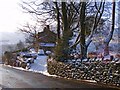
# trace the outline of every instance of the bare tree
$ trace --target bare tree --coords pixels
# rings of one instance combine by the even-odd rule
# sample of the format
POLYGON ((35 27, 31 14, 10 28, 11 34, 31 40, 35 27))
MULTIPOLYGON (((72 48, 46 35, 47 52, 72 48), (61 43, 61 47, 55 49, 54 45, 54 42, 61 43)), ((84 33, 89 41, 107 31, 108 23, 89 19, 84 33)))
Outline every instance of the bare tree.
POLYGON ((57 16, 56 14, 57 22, 57 38, 59 42, 60 36, 60 10, 58 6, 58 4, 59 3, 55 2, 54 3, 56 7, 56 12, 57 16))
POLYGON ((86 2, 82 2, 82 4, 80 14, 80 27, 81 25, 80 30, 81 28, 80 37, 81 35, 80 41, 81 49, 81 53, 82 57, 86 58, 87 55, 85 54, 87 54, 86 51, 85 37, 85 31, 86 33, 85 26, 85 14, 86 6, 86 2))
POLYGON ((104 46, 105 44, 104 50, 104 54, 105 56, 109 55, 109 44, 112 38, 114 30, 115 24, 115 8, 116 4, 115 6, 115 0, 113 0, 113 4, 112 13, 112 20, 111 29, 108 36, 107 37, 104 41, 104 46))
POLYGON ((91 3, 83 2, 81 2, 80 13, 80 19, 79 23, 80 21, 80 26, 79 33, 77 37, 74 45, 71 46, 75 46, 80 43, 81 50, 81 54, 83 58, 86 58, 87 56, 87 49, 90 44, 92 41, 92 39, 97 30, 98 27, 101 21, 101 18, 103 14, 104 9, 105 1, 102 1, 97 4, 97 2, 94 2, 94 5, 93 2, 91 6, 91 3), (88 32, 90 32, 88 36, 86 33, 88 30, 86 27, 89 25, 87 22, 91 22, 90 27, 87 27, 91 30, 88 32), (86 19, 89 18, 89 20, 86 19))
POLYGON ((49 23, 53 21, 56 21, 57 23, 57 30, 56 28, 57 34, 57 38, 61 39, 59 40, 65 39, 62 41, 66 41, 63 44, 67 46, 69 46, 69 43, 68 45, 71 36, 72 38, 72 33, 70 36, 71 31, 77 31, 77 29, 79 33, 75 42, 72 46, 69 47, 69 49, 71 49, 77 45, 80 44, 81 48, 81 51, 82 55, 84 58, 87 57, 87 49, 91 42, 94 35, 98 29, 99 24, 100 24, 104 9, 105 1, 103 0, 100 1, 102 2, 84 2, 84 5, 83 2, 67 2, 67 1, 63 3, 59 2, 46 2, 40 3, 37 1, 34 0, 30 2, 23 2, 21 5, 22 8, 28 13, 36 15, 38 22, 41 18, 39 17, 45 17, 42 21, 42 22, 46 22, 50 21, 49 23), (88 23, 87 20, 88 18, 92 18, 92 20, 90 21, 88 20, 90 23, 91 21, 91 27, 89 27, 86 28, 87 25, 86 24, 88 23), (86 33, 89 32, 89 33, 87 36, 86 33), (90 29, 88 30, 87 28, 88 28, 90 29))
POLYGON ((120 0, 118 3, 118 53, 120 53, 120 18, 119 20, 120 16, 120 11, 119 13, 120 9, 120 0))
POLYGON ((37 24, 33 25, 30 25, 28 22, 27 24, 23 26, 20 28, 19 29, 20 31, 30 36, 28 37, 33 40, 31 40, 32 46, 33 48, 34 46, 35 51, 38 52, 39 46, 39 38, 38 33, 40 29, 38 25, 37 24))
POLYGON ((26 46, 24 44, 21 40, 17 43, 16 48, 18 50, 20 50, 24 48, 26 46))

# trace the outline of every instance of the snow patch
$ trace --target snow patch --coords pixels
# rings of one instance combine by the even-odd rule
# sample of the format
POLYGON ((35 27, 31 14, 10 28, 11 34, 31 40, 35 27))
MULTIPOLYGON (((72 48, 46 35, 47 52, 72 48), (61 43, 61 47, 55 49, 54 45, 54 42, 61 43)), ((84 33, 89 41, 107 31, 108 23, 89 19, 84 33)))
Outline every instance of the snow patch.
POLYGON ((110 55, 106 55, 108 56, 104 56, 104 60, 108 60, 107 59, 109 60, 110 59, 110 55))
POLYGON ((10 67, 11 68, 18 69, 24 71, 29 71, 21 67, 16 67, 8 65, 3 64, 6 66, 10 67))
POLYGON ((21 67, 15 67, 8 65, 6 66, 10 67, 21 70, 26 71, 30 71, 43 74, 44 75, 48 76, 57 77, 56 75, 50 75, 47 71, 47 56, 43 55, 45 56, 39 56, 33 61, 35 62, 30 65, 30 69, 28 69, 28 70, 21 67))
POLYGON ((88 48, 88 52, 96 52, 96 47, 94 43, 92 42, 91 42, 88 48))
POLYGON ((95 83, 97 82, 94 80, 85 80, 83 81, 95 83))

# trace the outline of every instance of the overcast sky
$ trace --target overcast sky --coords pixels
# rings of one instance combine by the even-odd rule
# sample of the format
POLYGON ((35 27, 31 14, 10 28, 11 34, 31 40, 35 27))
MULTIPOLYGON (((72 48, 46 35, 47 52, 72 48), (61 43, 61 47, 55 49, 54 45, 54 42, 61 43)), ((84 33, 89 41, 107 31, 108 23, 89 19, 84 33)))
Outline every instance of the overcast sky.
MULTIPOLYGON (((0 32, 13 32, 17 31, 17 26, 18 28, 20 24, 23 25, 23 23, 28 22, 30 19, 30 15, 23 13, 21 7, 17 4, 21 2, 21 0, 0 0, 0 32)), ((115 0, 118 1, 120 0, 115 0)))
POLYGON ((29 21, 29 17, 28 14, 23 13, 21 7, 17 4, 21 2, 20 0, 0 0, 0 32, 13 32, 17 31, 17 27, 21 24, 26 22, 29 21))

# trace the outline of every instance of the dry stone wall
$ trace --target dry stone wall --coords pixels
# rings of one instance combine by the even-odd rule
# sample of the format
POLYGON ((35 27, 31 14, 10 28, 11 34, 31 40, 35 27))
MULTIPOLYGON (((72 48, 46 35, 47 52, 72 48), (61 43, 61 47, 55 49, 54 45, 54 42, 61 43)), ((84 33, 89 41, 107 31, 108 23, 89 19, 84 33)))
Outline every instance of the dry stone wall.
POLYGON ((94 81, 106 84, 113 85, 120 87, 120 63, 112 62, 111 60, 111 63, 104 63, 100 61, 93 62, 87 63, 89 62, 84 62, 82 63, 73 61, 75 62, 71 64, 67 63, 59 62, 55 60, 51 59, 48 59, 47 61, 48 67, 47 67, 49 74, 54 75, 55 75, 65 78, 77 79, 84 80, 94 80, 94 81))

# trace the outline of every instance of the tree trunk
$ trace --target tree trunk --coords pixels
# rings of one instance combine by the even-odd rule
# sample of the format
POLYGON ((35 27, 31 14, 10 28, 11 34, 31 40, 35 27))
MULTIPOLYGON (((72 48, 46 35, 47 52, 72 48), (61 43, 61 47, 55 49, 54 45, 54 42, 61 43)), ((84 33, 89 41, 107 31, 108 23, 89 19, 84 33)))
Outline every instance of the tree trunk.
POLYGON ((81 52, 82 58, 86 58, 87 56, 87 50, 85 40, 85 31, 86 33, 85 28, 85 14, 86 6, 86 2, 81 2, 82 4, 80 14, 80 19, 81 31, 80 44, 81 48, 81 52))
POLYGON ((63 32, 62 41, 63 48, 61 49, 63 49, 64 59, 66 59, 67 61, 68 57, 68 53, 69 53, 68 49, 69 45, 69 34, 68 30, 69 32, 68 27, 68 21, 67 17, 68 19, 67 15, 67 11, 66 2, 62 2, 62 18, 63 26, 63 30, 62 34, 63 32))
POLYGON ((39 36, 37 32, 35 30, 35 34, 34 38, 35 36, 34 40, 35 38, 34 44, 35 42, 34 48, 36 53, 37 52, 38 54, 39 46, 39 36))
POLYGON ((120 0, 118 3, 118 53, 120 53, 120 0))
POLYGON ((57 40, 61 39, 60 38, 60 17, 59 8, 57 2, 54 2, 56 7, 57 15, 57 40))
POLYGON ((104 56, 110 55, 109 54, 109 47, 108 43, 104 43, 105 48, 104 49, 104 56))
POLYGON ((62 15, 63 29, 63 37, 62 35, 63 39, 62 37, 64 45, 66 48, 68 45, 68 28, 67 15, 66 2, 62 2, 62 15))
POLYGON ((106 39, 105 38, 104 45, 104 56, 105 56, 109 55, 109 43, 111 40, 113 35, 115 23, 115 0, 113 0, 113 4, 112 15, 112 23, 110 32, 106 39))

